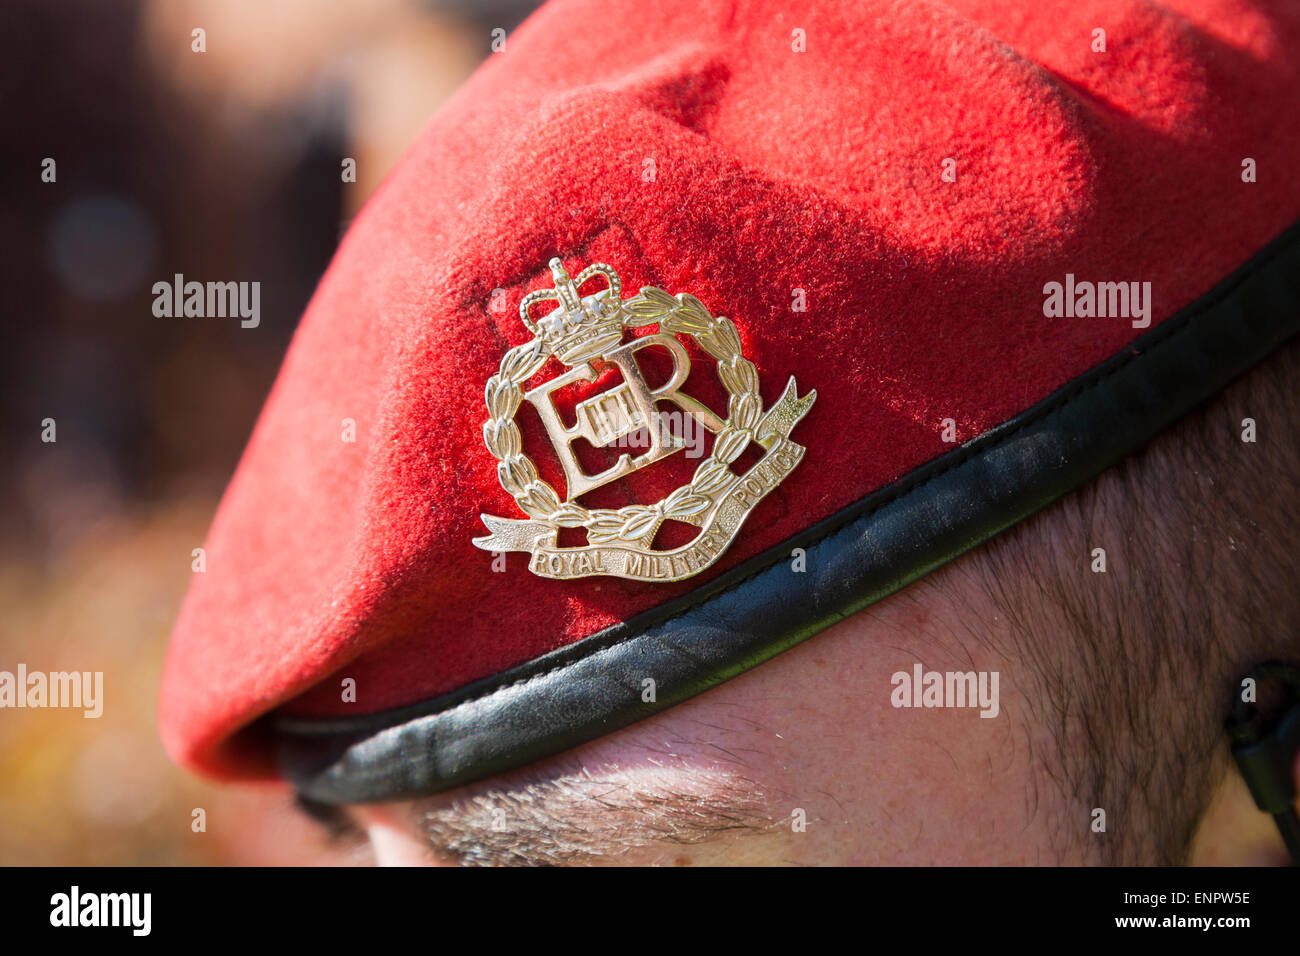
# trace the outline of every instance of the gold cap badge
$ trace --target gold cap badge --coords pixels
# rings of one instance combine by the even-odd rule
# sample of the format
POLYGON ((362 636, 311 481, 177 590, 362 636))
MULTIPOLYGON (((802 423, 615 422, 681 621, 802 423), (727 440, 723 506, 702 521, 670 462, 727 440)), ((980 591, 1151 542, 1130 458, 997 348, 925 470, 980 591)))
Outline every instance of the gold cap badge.
POLYGON ((498 460, 499 481, 529 518, 523 520, 481 515, 491 533, 472 542, 486 551, 530 551, 530 571, 557 580, 607 574, 642 581, 676 581, 698 574, 724 554, 749 513, 800 461, 806 449, 788 439, 789 433, 816 400, 815 389, 798 398, 793 376, 776 404, 764 412, 754 365, 743 356, 738 331, 728 318, 712 315, 695 297, 645 286, 636 297, 621 299, 621 282, 614 269, 602 263, 590 264, 572 279, 558 258, 549 261, 555 288, 531 293, 521 301, 520 316, 535 338, 507 352, 484 392, 489 416, 483 430, 487 448, 498 460), (635 504, 619 509, 588 509, 577 501, 583 494, 689 447, 681 434, 674 432, 656 405, 664 401, 714 437, 711 453, 696 469, 693 480, 652 505, 635 504), (535 406, 562 467, 568 491, 565 500, 540 476, 524 451, 514 416, 523 399, 535 406), (717 362, 717 372, 730 397, 726 421, 680 389, 691 369, 688 353, 676 336, 687 334, 717 362), (601 363, 617 366, 623 382, 576 405, 576 425, 565 425, 550 397, 555 390, 580 381, 595 381, 601 363), (647 449, 623 455, 607 470, 590 476, 578 461, 571 445, 581 437, 597 448, 614 447, 634 435, 643 438, 647 449), (635 354, 650 345, 668 349, 674 368, 667 382, 653 389, 646 383, 635 354), (684 521, 700 529, 690 543, 668 550, 652 547, 664 520, 684 521), (522 387, 553 355, 569 370, 524 394, 522 387), (729 468, 753 440, 765 455, 741 477, 729 468), (585 528, 587 545, 561 548, 557 541, 560 528, 585 528), (658 332, 623 341, 624 330, 658 324, 658 332), (554 300, 558 307, 536 320, 531 313, 536 303, 554 300), (579 290, 596 277, 604 278, 607 287, 584 297, 579 290))

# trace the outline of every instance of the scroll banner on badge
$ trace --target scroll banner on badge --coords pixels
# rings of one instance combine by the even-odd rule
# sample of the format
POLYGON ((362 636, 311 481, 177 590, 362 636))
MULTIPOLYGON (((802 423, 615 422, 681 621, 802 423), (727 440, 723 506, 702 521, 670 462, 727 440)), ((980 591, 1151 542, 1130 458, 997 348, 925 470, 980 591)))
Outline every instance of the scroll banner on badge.
POLYGON ((806 448, 788 439, 788 434, 809 409, 816 397, 815 390, 797 398, 792 378, 780 400, 767 411, 754 429, 756 443, 768 450, 762 459, 718 493, 714 504, 700 524, 700 533, 688 544, 670 551, 650 551, 614 545, 591 545, 573 548, 556 548, 558 529, 542 521, 511 519, 485 514, 481 518, 493 534, 473 540, 475 545, 488 551, 532 551, 529 567, 536 574, 557 580, 611 574, 646 582, 672 580, 701 571, 719 558, 754 507, 800 463, 806 448))

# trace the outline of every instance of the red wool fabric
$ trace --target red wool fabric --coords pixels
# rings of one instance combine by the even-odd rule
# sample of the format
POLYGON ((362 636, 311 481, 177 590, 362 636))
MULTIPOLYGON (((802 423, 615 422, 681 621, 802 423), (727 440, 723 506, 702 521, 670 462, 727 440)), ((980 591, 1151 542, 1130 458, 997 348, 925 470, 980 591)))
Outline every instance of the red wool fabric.
MULTIPOLYGON (((708 0, 556 0, 531 17, 435 118, 354 223, 312 300, 206 540, 207 573, 195 575, 172 638, 161 694, 162 739, 180 763, 215 776, 270 777, 271 759, 248 723, 277 708, 302 716, 369 713, 428 699, 566 645, 679 595, 952 449, 940 435, 950 417, 962 443, 1009 419, 1144 334, 1126 318, 1045 318, 1044 283, 1076 280, 1151 282, 1153 327, 1204 293, 1300 215, 1299 7, 1290 1, 995 0, 789 4, 708 0), (791 377, 820 397, 790 437, 808 450, 802 463, 752 514, 723 558, 701 575, 671 585, 603 577, 558 582, 531 574, 525 553, 508 553, 505 574, 471 540, 487 533, 480 512, 522 519, 483 443, 484 387, 507 349, 531 339, 516 310, 525 292, 549 286, 552 255, 575 273, 596 260, 618 269, 628 296, 645 284, 690 294, 735 323, 769 407, 791 377), (341 702, 340 678, 356 679, 357 703, 341 702), (1258 182, 1242 182, 1243 159, 1257 163, 1258 182), (356 421, 356 443, 341 441, 343 419, 356 421), (955 159, 955 183, 943 180, 944 159, 955 159), (1105 52, 1094 52, 1095 29, 1105 29, 1105 52), (807 311, 791 308, 801 288, 807 311)), ((678 455, 584 497, 590 507, 651 503, 685 482, 697 463, 678 455)), ((564 481, 535 414, 525 402, 518 415, 526 451, 557 490, 564 481)), ((688 391, 726 415, 712 360, 692 345, 688 391)), ((609 375, 571 400, 611 385, 609 375)))

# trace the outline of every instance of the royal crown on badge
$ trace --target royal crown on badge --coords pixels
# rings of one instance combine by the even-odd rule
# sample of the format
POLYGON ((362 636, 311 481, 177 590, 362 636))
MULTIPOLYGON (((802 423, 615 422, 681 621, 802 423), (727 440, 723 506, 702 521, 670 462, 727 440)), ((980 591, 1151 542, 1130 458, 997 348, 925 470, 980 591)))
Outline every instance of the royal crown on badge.
POLYGON ((619 344, 623 333, 623 319, 621 295, 621 281, 614 269, 602 263, 593 264, 582 270, 576 279, 571 279, 560 258, 552 258, 549 263, 555 285, 553 290, 537 290, 525 296, 520 305, 520 317, 529 330, 540 337, 544 347, 566 365, 573 366, 588 360, 619 344), (585 298, 578 291, 586 282, 597 276, 603 276, 608 283, 607 288, 585 298), (544 301, 557 301, 559 307, 538 321, 533 320, 530 313, 533 306, 544 301))
POLYGON ((791 441, 788 434, 814 403, 816 391, 799 396, 792 376, 777 403, 764 410, 755 366, 743 356, 739 334, 729 318, 712 315, 696 297, 644 286, 637 296, 623 300, 620 276, 605 263, 592 263, 571 278, 560 259, 549 261, 555 288, 531 292, 520 301, 520 317, 535 338, 507 352, 484 390, 489 417, 483 428, 486 446, 498 461, 498 480, 529 518, 523 520, 481 515, 491 534, 474 539, 474 545, 491 552, 529 551, 533 573, 557 579, 610 575, 645 581, 678 581, 706 569, 728 548, 747 516, 801 461, 805 448, 791 441), (711 454, 697 467, 693 479, 658 502, 613 509, 589 509, 577 501, 586 493, 683 450, 687 444, 665 424, 657 406, 666 402, 713 434, 711 454), (565 498, 540 476, 524 450, 515 415, 523 400, 535 406, 566 478, 565 498), (729 394, 727 420, 681 389, 690 372, 690 357, 676 336, 687 335, 717 362, 718 377, 729 394), (635 455, 621 454, 615 464, 595 475, 586 472, 571 447, 579 438, 598 448, 610 447, 634 433, 645 434, 649 448, 635 455), (619 369, 623 382, 575 404, 575 425, 565 424, 552 400, 552 392, 577 382, 595 382, 602 365, 619 369), (646 383, 635 355, 651 346, 667 350, 674 368, 667 381, 653 389, 646 383), (688 544, 666 550, 655 548, 655 540, 665 520, 693 525, 700 530, 688 544), (569 370, 524 393, 523 387, 554 355, 569 370), (765 454, 741 476, 730 467, 753 441, 765 454), (586 545, 560 547, 557 535, 562 528, 585 530, 586 545), (555 309, 535 320, 532 307, 549 300, 558 303, 555 309), (607 287, 583 297, 582 286, 598 276, 607 287), (625 328, 643 329, 655 324, 658 330, 623 341, 625 328))

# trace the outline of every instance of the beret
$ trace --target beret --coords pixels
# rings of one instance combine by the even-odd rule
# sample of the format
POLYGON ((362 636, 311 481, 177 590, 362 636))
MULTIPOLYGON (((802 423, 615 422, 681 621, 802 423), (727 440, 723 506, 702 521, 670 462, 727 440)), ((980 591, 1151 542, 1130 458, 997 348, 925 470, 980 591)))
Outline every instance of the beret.
POLYGON ((321 802, 363 802, 438 792, 560 751, 663 710, 754 666, 902 587, 1047 505, 1134 450, 1285 342, 1300 326, 1300 5, 1239 0, 1001 0, 776 2, 553 0, 530 18, 435 117, 353 223, 308 307, 214 521, 171 639, 160 693, 160 729, 168 753, 189 769, 225 779, 283 778, 321 802), (704 425, 705 459, 667 433, 635 460, 620 445, 654 408, 704 425))

